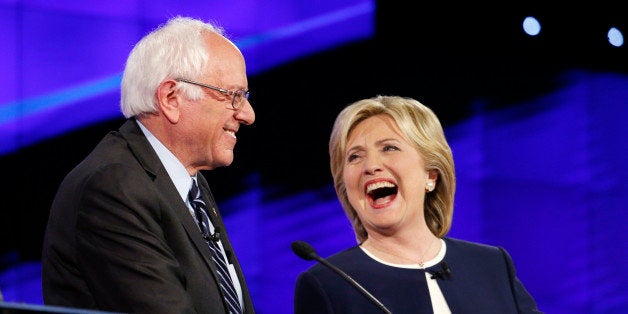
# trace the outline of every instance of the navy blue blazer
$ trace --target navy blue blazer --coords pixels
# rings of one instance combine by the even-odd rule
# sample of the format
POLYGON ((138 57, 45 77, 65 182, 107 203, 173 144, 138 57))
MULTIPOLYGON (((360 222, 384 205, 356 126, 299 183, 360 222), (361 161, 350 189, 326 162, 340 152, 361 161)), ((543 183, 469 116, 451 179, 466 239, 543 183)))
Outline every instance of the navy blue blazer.
MULTIPOLYGON (((534 300, 517 277, 515 267, 509 254, 502 248, 451 238, 444 238, 447 248, 444 260, 452 274, 438 278, 438 284, 452 313, 501 313, 540 313, 534 300)), ((425 308, 426 302, 431 314, 431 302, 427 294, 424 270, 432 274, 443 269, 438 265, 425 270, 400 268, 384 265, 367 256, 357 245, 356 246, 330 256, 327 260, 348 274, 380 301, 393 313, 425 313, 419 308, 425 308), (422 295, 418 292, 424 290, 426 294, 422 295)), ((294 305, 295 314, 350 313, 384 313, 376 306, 342 278, 328 268, 320 264, 316 264, 300 274, 296 281, 294 305)))

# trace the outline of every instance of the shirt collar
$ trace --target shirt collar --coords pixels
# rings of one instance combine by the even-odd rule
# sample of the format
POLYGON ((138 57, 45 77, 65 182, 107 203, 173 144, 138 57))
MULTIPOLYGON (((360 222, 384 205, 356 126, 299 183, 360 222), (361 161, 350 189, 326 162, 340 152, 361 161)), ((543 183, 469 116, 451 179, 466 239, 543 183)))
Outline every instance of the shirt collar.
POLYGON ((183 165, 168 148, 166 148, 138 119, 137 121, 138 125, 155 151, 175 186, 182 199, 186 201, 190 189, 192 184, 193 177, 191 177, 183 165))

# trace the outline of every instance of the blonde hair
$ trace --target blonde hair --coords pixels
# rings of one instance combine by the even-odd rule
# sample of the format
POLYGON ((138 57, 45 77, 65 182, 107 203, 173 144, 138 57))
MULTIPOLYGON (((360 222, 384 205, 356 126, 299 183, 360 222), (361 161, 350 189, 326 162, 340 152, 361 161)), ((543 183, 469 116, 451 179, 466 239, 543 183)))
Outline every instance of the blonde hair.
POLYGON ((436 171, 438 175, 436 187, 431 193, 426 194, 424 205, 424 213, 427 225, 433 234, 439 238, 447 234, 451 226, 453 214, 453 206, 456 182, 455 175, 454 163, 451 149, 446 140, 443 129, 439 120, 432 110, 414 99, 397 96, 377 96, 372 98, 360 100, 349 105, 340 112, 335 121, 332 130, 329 143, 330 166, 337 195, 349 220, 352 224, 357 241, 361 243, 368 238, 368 234, 358 216, 356 211, 349 202, 346 187, 343 181, 343 171, 345 162, 346 144, 349 135, 356 125, 367 118, 378 115, 385 115, 392 118, 407 140, 415 146, 423 158, 426 171, 436 171))

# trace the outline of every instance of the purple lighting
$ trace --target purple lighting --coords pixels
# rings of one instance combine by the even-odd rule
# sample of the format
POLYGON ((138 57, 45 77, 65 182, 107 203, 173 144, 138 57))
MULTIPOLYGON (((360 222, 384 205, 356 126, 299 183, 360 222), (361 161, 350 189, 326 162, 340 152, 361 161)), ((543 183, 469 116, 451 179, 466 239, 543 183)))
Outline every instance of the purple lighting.
POLYGON ((118 107, 119 84, 125 60, 136 41, 147 32, 174 15, 185 15, 218 22, 241 49, 247 59, 249 75, 254 75, 288 61, 342 44, 370 37, 374 34, 375 6, 373 1, 319 1, 312 8, 293 1, 274 1, 271 7, 263 2, 242 1, 218 7, 205 3, 173 3, 165 1, 152 1, 149 7, 142 1, 108 2, 100 6, 69 1, 25 1, 0 11, 0 24, 7 35, 0 60, 4 72, 0 82, 5 87, 0 97, 0 155, 9 153, 27 145, 97 122, 122 117, 118 107))

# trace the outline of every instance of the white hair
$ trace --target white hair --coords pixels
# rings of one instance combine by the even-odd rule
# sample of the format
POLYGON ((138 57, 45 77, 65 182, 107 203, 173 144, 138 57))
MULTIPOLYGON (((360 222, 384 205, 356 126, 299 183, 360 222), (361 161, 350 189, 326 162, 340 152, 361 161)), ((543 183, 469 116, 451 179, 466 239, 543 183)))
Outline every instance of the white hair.
MULTIPOLYGON (((218 26, 195 19, 177 16, 171 19, 165 24, 161 25, 141 39, 135 46, 128 57, 122 79, 121 88, 121 110, 124 116, 128 118, 144 113, 151 113, 156 112, 156 89, 162 81, 169 78, 193 78, 201 76, 210 57, 207 45, 204 40, 203 33, 208 32, 213 32, 223 35, 223 30, 218 26)), ((181 84, 176 87, 182 90, 192 99, 197 99, 201 97, 202 90, 188 84, 181 84)))

